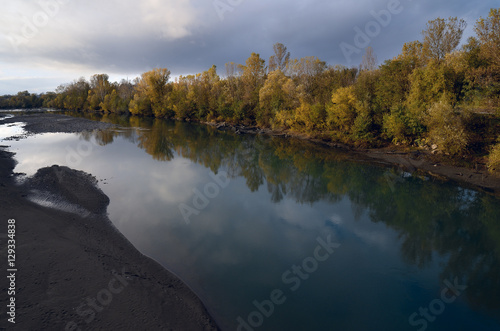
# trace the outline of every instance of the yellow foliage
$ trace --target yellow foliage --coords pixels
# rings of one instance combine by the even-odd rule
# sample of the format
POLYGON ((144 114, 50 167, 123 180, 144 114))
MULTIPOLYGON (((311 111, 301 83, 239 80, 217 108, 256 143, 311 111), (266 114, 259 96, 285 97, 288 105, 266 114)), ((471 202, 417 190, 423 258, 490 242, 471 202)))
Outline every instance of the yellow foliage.
POLYGON ((357 106, 357 100, 354 92, 356 87, 350 86, 337 89, 332 96, 332 104, 327 111, 327 122, 331 130, 340 129, 346 133, 349 132, 356 118, 357 114, 356 108, 357 106))
POLYGON ((150 115, 151 111, 155 116, 160 117, 164 116, 166 112, 166 108, 167 94, 169 90, 169 86, 167 85, 170 75, 170 71, 165 68, 158 68, 142 74, 136 88, 137 92, 134 96, 134 100, 130 103, 130 113, 135 114, 150 115))
POLYGON ((298 129, 301 125, 305 126, 306 131, 310 131, 313 127, 315 123, 312 123, 310 119, 310 115, 312 112, 312 108, 310 104, 305 102, 301 102, 300 106, 295 110, 295 121, 293 121, 297 124, 295 125, 298 129))
POLYGON ((456 96, 453 91, 455 80, 455 71, 450 67, 444 64, 431 60, 425 68, 418 68, 410 75, 411 89, 406 104, 413 117, 422 120, 427 110, 434 104, 441 101, 448 103, 454 103, 456 96))
POLYGON ((278 111, 275 115, 273 126, 274 129, 279 128, 283 128, 288 129, 293 125, 294 121, 294 116, 292 112, 285 110, 281 110, 283 111, 278 111))

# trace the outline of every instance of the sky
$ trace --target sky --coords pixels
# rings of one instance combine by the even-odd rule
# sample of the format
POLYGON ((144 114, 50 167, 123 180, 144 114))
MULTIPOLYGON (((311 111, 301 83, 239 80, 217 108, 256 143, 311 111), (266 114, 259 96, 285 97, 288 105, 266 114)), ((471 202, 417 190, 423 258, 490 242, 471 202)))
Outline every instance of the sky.
POLYGON ((456 16, 467 20, 468 26, 463 39, 473 35, 473 26, 478 18, 487 16, 490 9, 498 6, 497 0, 470 1, 458 0, 200 0, 19 0, 13 1, 1 0, 0 25, 0 95, 11 94, 26 90, 32 93, 41 93, 54 90, 61 84, 70 82, 81 77, 89 79, 92 74, 107 73, 111 80, 132 79, 154 68, 168 68, 174 78, 180 75, 193 74, 205 71, 215 64, 220 75, 225 75, 225 62, 244 63, 252 52, 258 53, 267 61, 273 52, 273 43, 283 43, 291 53, 292 58, 315 56, 331 65, 359 66, 366 47, 370 46, 374 49, 379 64, 397 55, 405 42, 419 40, 427 21, 440 17, 456 16))

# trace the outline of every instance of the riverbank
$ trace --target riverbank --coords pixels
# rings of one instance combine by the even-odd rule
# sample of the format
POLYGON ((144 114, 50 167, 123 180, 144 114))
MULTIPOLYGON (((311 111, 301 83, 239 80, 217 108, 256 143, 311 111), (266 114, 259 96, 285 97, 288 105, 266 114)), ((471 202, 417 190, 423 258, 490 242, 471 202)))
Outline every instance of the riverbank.
POLYGON ((201 122, 204 124, 212 126, 219 130, 227 131, 231 131, 237 134, 263 134, 272 136, 291 137, 307 141, 332 148, 338 148, 347 151, 368 162, 374 162, 390 166, 394 166, 404 171, 411 173, 417 172, 428 175, 443 181, 454 181, 485 192, 500 197, 500 177, 489 172, 484 161, 477 160, 474 169, 450 164, 450 159, 436 151, 420 149, 416 150, 395 146, 369 149, 365 148, 359 148, 340 143, 330 142, 322 140, 303 134, 299 134, 287 131, 282 131, 267 129, 262 129, 258 127, 247 127, 240 125, 234 125, 227 123, 201 122))
MULTIPOLYGON (((7 269, 7 226, 8 220, 15 220, 15 248, 15 268, 15 291, 9 291, 11 279, 3 277, 1 301, 5 305, 15 298, 14 315, 1 314, 0 329, 17 330, 77 330, 82 329, 125 330, 217 330, 217 326, 195 294, 179 279, 153 260, 143 255, 122 235, 115 228, 104 212, 109 201, 96 185, 95 179, 90 175, 64 167, 55 166, 42 169, 22 186, 16 185, 13 171, 15 166, 15 155, 7 151, 7 146, 0 147, 0 217, 3 225, 0 231, 0 244, 5 270, 7 269), (80 207, 88 213, 75 213, 75 209, 58 209, 43 207, 29 200, 31 190, 35 188, 40 191, 48 184, 50 189, 45 193, 59 196, 68 205, 80 207), (14 317, 15 324, 7 320, 14 317)), ((86 130, 102 129, 110 124, 52 114, 35 114, 21 118, 17 116, 2 122, 27 122, 26 129, 29 134, 48 132, 80 132, 86 130)))

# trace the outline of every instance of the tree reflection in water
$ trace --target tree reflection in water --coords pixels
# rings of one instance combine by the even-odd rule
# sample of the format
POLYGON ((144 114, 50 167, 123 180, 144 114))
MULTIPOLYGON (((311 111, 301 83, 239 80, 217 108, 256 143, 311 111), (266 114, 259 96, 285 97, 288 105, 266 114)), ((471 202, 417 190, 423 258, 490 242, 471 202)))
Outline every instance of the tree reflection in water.
POLYGON ((287 197, 305 204, 312 204, 320 200, 334 202, 349 198, 355 209, 355 215, 360 215, 367 210, 373 222, 382 222, 399 233, 402 239, 401 254, 408 263, 422 268, 430 264, 435 253, 449 258, 440 275, 441 281, 458 278, 462 284, 467 284, 466 297, 472 308, 492 310, 498 315, 500 308, 500 203, 497 198, 449 183, 437 182, 431 178, 407 177, 397 181, 392 188, 387 181, 387 168, 371 166, 356 161, 347 153, 321 147, 304 141, 274 137, 238 135, 228 132, 222 132, 208 126, 146 118, 109 116, 93 114, 79 114, 84 117, 115 123, 132 129, 102 131, 81 134, 82 138, 89 140, 93 135, 100 145, 110 144, 116 136, 125 137, 159 161, 171 161, 176 154, 202 165, 216 173, 222 167, 228 169, 231 177, 244 177, 250 191, 256 191, 266 184, 273 201, 277 203, 287 197))

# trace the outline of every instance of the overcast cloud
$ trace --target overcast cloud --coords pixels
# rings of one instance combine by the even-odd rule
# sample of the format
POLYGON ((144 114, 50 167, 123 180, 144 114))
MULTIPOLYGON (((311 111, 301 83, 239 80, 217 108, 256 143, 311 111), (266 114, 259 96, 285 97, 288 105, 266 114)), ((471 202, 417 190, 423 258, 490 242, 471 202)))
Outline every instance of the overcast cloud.
POLYGON ((358 39, 358 46, 362 43, 373 47, 380 63, 398 54, 404 42, 419 39, 427 21, 439 17, 459 16, 469 22, 466 37, 473 34, 473 25, 480 16, 487 16, 490 8, 496 8, 499 3, 495 0, 476 2, 457 0, 361 0, 357 1, 337 0, 143 0, 44 0, 38 1, 3 1, 0 16, 0 94, 9 94, 24 90, 37 93, 53 90, 61 83, 66 83, 82 76, 87 78, 94 73, 108 73, 113 80, 131 78, 156 67, 168 67, 174 76, 202 72, 214 64, 219 68, 219 74, 224 75, 224 64, 228 62, 244 63, 252 52, 256 52, 266 59, 272 54, 272 45, 277 42, 285 43, 294 58, 316 56, 332 65, 339 64, 356 67, 360 62, 363 50, 355 44, 356 28, 371 27, 369 40, 358 39), (383 16, 377 24, 373 14, 383 11, 392 12, 390 20, 383 16), (350 45, 347 57, 341 46, 350 45))

